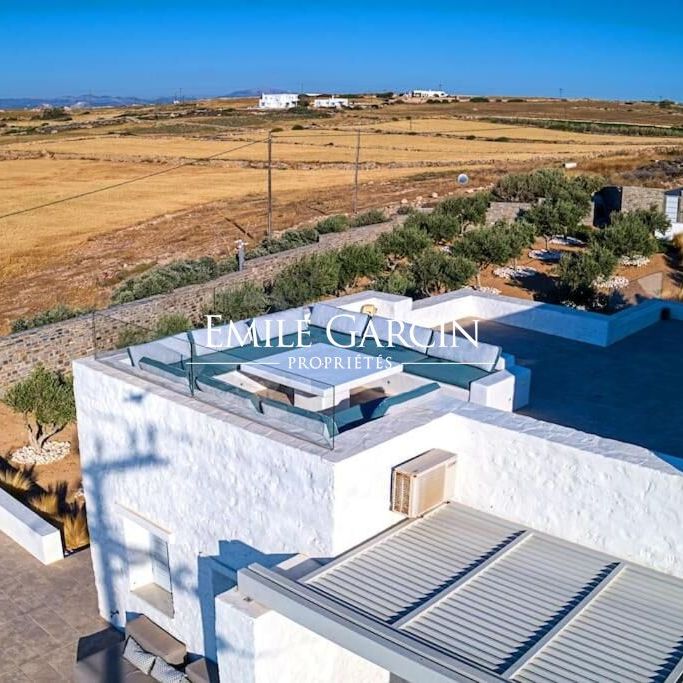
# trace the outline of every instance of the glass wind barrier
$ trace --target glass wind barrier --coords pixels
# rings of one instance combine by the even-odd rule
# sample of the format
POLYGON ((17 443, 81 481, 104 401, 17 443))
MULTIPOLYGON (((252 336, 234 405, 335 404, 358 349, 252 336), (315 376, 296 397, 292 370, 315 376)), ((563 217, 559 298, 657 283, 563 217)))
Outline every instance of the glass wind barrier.
POLYGON ((275 337, 268 346, 262 341, 254 342, 249 335, 243 335, 221 348, 219 338, 212 347, 205 344, 207 336, 204 330, 164 334, 160 331, 105 314, 93 313, 93 343, 96 358, 110 366, 135 374, 166 388, 219 408, 239 418, 329 449, 333 448, 338 429, 336 419, 338 408, 348 406, 348 393, 344 398, 334 385, 320 380, 320 368, 326 364, 325 354, 334 355, 336 350, 333 346, 321 356, 319 348, 313 357, 310 349, 279 345, 279 340, 275 337))

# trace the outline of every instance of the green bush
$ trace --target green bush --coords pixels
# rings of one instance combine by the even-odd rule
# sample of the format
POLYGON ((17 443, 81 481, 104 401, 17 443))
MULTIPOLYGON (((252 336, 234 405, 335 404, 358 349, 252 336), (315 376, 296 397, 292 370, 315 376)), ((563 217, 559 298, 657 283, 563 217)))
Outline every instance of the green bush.
POLYGON ((382 271, 385 261, 382 252, 373 244, 351 244, 340 249, 337 254, 339 262, 339 290, 354 285, 360 277, 375 277, 382 271))
POLYGON ((480 96, 474 96, 476 97, 471 97, 469 101, 473 103, 486 103, 491 101, 488 97, 480 96))
POLYGON ((449 242, 462 232, 462 225, 458 217, 442 212, 433 212, 429 214, 426 213, 416 212, 405 221, 404 226, 419 229, 428 234, 432 241, 444 243, 449 242))
POLYGON ((256 248, 247 251, 246 258, 251 259, 294 249, 303 246, 317 242, 319 237, 317 230, 312 228, 286 231, 278 237, 267 237, 256 248))
POLYGON ((322 253, 304 257, 284 269, 279 273, 271 284, 268 293, 272 308, 276 310, 283 310, 305 304, 335 293, 338 289, 340 270, 340 263, 336 253, 322 253))
POLYGON ((391 232, 383 233, 378 239, 376 243, 381 252, 386 256, 399 259, 412 257, 428 247, 432 244, 431 240, 424 230, 419 227, 407 225, 395 227, 391 232))
POLYGON ((386 222, 388 220, 383 211, 376 209, 371 209, 371 210, 361 213, 352 218, 350 222, 350 227, 354 228, 386 222))
POLYGON ((32 446, 42 449, 50 438, 64 429, 67 424, 75 420, 76 414, 72 377, 47 370, 43 365, 37 364, 27 378, 18 382, 9 388, 1 401, 14 411, 23 415, 29 442, 32 446))
POLYGON ((414 212, 415 212, 415 208, 413 206, 406 204, 402 204, 404 205, 399 206, 396 212, 399 215, 408 215, 414 212))
POLYGON ((560 169, 539 169, 529 173, 512 173, 501 178, 496 184, 492 192, 495 198, 504 201, 513 201, 532 202, 541 198, 552 199, 550 198, 565 199, 584 205, 587 211, 590 206, 591 195, 605 184, 605 179, 597 175, 587 174, 568 176, 560 169))
POLYGON ((246 282, 239 286, 216 293, 213 305, 205 310, 205 314, 220 314, 223 321, 240 320, 256 317, 266 312, 268 308, 268 301, 263 286, 257 283, 246 282))
POLYGON ((649 216, 646 217, 643 212, 632 212, 612 214, 611 224, 600 232, 596 233, 595 242, 605 247, 614 253, 616 257, 643 255, 641 256, 649 256, 658 250, 658 243, 651 231, 652 227, 648 220, 649 216))
POLYGON ((533 206, 523 214, 524 220, 535 227, 536 234, 549 236, 559 234, 566 236, 577 231, 579 223, 586 214, 586 207, 564 198, 551 198, 533 206))
POLYGON ((156 323, 155 329, 156 337, 161 338, 171 336, 192 329, 192 324, 186 315, 175 313, 169 313, 159 317, 156 323))
POLYGON ((483 224, 485 220, 487 211, 491 202, 491 196, 489 192, 480 192, 470 195, 448 198, 439 203, 435 209, 435 213, 445 214, 458 218, 463 225, 476 225, 483 224))
POLYGON ((292 126, 292 130, 298 131, 305 130, 305 128, 303 125, 299 124, 295 124, 292 126))
POLYGON ((426 296, 460 288, 468 282, 476 273, 476 265, 470 260, 461 256, 452 256, 436 249, 426 249, 416 256, 411 265, 411 273, 417 292, 422 295, 426 296))
POLYGON ((397 269, 377 278, 373 284, 373 289, 383 292, 399 295, 405 295, 415 289, 415 282, 409 270, 397 269))
POLYGON ((321 220, 316 224, 315 228, 319 234, 337 233, 346 231, 349 226, 349 220, 347 216, 342 214, 327 217, 321 220))
POLYGON ((617 261, 616 257, 607 249, 597 246, 583 252, 574 252, 564 255, 556 269, 558 291, 561 297, 580 305, 590 305, 594 302, 597 293, 594 284, 599 277, 608 278, 614 271, 617 261))
MULTIPOLYGON (((469 259, 478 265, 479 271, 492 264, 502 265, 518 257, 524 247, 528 245, 533 238, 531 230, 526 223, 509 225, 504 222, 498 222, 492 226, 480 228, 468 232, 453 246, 453 253, 469 259)), ((479 285, 479 272, 476 278, 479 285)))
POLYGON ((27 318, 18 318, 11 323, 11 332, 14 333, 69 319, 92 312, 93 308, 72 308, 61 303, 60 305, 27 318))
POLYGON ((217 261, 209 257, 204 257, 199 259, 176 261, 166 265, 155 268, 128 280, 116 289, 112 296, 112 303, 121 304, 168 292, 187 285, 207 282, 226 273, 234 271, 236 267, 235 259, 228 259, 217 261))
POLYGON ((152 331, 132 324, 125 326, 119 333, 115 345, 117 349, 120 349, 148 342, 154 340, 154 335, 152 331))

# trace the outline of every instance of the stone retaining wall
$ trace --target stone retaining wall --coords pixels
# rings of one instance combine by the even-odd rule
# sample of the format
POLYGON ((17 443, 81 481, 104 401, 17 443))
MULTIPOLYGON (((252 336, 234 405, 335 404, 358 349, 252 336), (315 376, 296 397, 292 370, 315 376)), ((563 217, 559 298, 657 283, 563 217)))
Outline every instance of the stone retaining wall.
POLYGON ((492 202, 486 212, 486 216, 485 221, 486 225, 491 225, 500 220, 513 221, 517 219, 521 211, 531 208, 531 203, 525 202, 492 202))
POLYGON ((216 291, 236 286, 246 281, 266 283, 284 268, 305 255, 333 250, 349 244, 372 242, 381 234, 392 229, 394 222, 352 229, 345 232, 322 235, 318 243, 247 261, 245 270, 228 274, 206 283, 184 287, 170 293, 116 306, 91 314, 5 336, 0 338, 0 394, 17 381, 27 376, 38 362, 53 370, 69 371, 73 359, 112 349, 121 330, 131 323, 152 329, 158 316, 174 312, 181 313, 198 322, 205 306, 211 304, 216 291))

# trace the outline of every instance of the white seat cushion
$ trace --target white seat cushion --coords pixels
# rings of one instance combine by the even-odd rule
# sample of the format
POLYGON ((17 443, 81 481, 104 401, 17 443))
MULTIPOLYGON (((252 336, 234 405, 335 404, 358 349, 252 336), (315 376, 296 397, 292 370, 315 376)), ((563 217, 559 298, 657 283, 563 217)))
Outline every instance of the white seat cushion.
POLYGON ((209 354, 219 350, 225 350, 246 345, 252 342, 251 328, 247 321, 235 321, 224 325, 216 326, 212 326, 210 341, 207 328, 192 331, 191 333, 194 344, 194 352, 195 356, 200 356, 209 354))
POLYGON ((480 342, 476 346, 466 338, 459 337, 455 338, 452 334, 444 333, 435 333, 434 346, 428 349, 427 354, 432 357, 469 365, 480 368, 489 372, 494 371, 501 351, 500 347, 480 342))

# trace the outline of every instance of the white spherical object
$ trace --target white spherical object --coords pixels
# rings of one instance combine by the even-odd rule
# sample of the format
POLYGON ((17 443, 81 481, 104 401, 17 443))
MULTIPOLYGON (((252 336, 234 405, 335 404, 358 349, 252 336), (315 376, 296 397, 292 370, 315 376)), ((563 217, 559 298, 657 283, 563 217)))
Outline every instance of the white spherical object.
POLYGON ((463 185, 467 185, 468 181, 469 183, 469 178, 467 174, 463 173, 461 173, 460 175, 459 173, 457 180, 458 184, 463 185))

